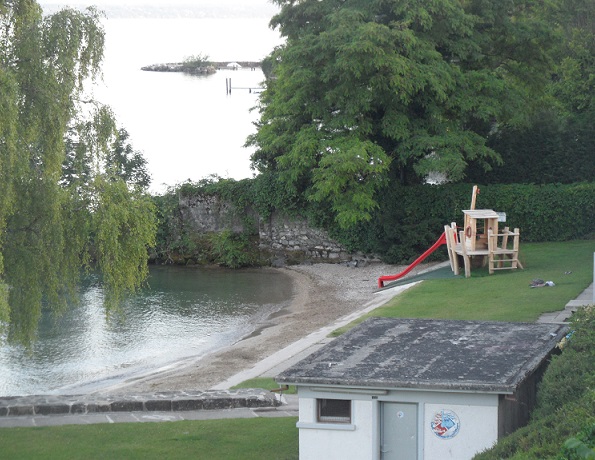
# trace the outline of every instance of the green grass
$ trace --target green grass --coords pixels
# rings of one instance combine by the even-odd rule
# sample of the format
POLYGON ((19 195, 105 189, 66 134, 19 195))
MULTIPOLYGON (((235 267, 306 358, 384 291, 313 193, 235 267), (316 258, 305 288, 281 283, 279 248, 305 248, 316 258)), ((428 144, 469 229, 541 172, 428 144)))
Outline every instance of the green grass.
POLYGON ((462 277, 446 279, 426 280, 395 297, 386 304, 348 325, 333 332, 332 336, 337 336, 371 316, 472 320, 488 320, 520 322, 524 321, 533 322, 543 313, 563 310, 567 302, 577 297, 593 280, 593 254, 595 250, 595 240, 557 243, 537 243, 521 245, 520 259, 525 269, 501 271, 489 276, 487 268, 473 268, 469 279, 462 277), (537 278, 555 282, 555 287, 529 288, 530 281, 537 278))
POLYGON ((37 428, 5 428, 0 431, 0 457, 13 460, 24 459, 144 459, 223 459, 227 460, 272 459, 288 460, 298 458, 298 431, 296 427, 297 418, 257 418, 202 421, 189 421, 150 423, 129 423, 86 425, 73 425, 37 428))
MULTIPOLYGON (((249 379, 231 388, 232 389, 260 388, 270 390, 279 388, 279 384, 272 378, 266 377, 259 377, 257 378, 249 379)), ((297 388, 294 386, 289 386, 289 389, 282 392, 284 394, 297 394, 297 388)))

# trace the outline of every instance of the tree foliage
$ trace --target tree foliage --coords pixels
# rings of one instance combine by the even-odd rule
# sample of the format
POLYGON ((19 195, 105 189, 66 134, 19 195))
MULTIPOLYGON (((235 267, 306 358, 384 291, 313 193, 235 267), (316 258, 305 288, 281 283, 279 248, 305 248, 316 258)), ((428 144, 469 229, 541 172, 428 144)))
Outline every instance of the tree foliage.
POLYGON ((205 54, 199 53, 200 54, 188 56, 184 60, 183 65, 184 69, 189 70, 197 69, 198 68, 205 67, 211 64, 209 56, 205 54))
POLYGON ((274 51, 267 62, 272 63, 272 75, 261 97, 258 131, 247 141, 256 148, 252 163, 261 171, 277 171, 280 179, 313 201, 329 203, 343 228, 370 218, 379 201, 377 193, 387 182, 419 182, 431 172, 442 172, 455 181, 464 178, 469 163, 487 170, 501 161, 499 155, 486 144, 488 137, 501 125, 521 125, 542 98, 550 63, 548 53, 555 36, 533 1, 440 0, 429 2, 414 0, 274 0, 282 9, 270 22, 286 39, 286 43, 274 51))
POLYGON ((558 0, 545 3, 542 15, 555 32, 558 39, 551 51, 552 63, 550 70, 550 79, 544 91, 549 103, 546 107, 534 113, 525 126, 502 126, 489 140, 488 145, 502 156, 503 164, 486 173, 472 166, 468 179, 472 181, 495 183, 568 183, 593 180, 595 176, 595 131, 592 126, 595 115, 595 4, 592 0, 558 0))
POLYGON ((550 363, 538 388, 536 409, 531 415, 531 420, 529 424, 501 440, 492 448, 474 457, 475 460, 515 459, 520 460, 573 460, 594 458, 595 452, 595 392, 593 388, 595 381, 595 308, 591 306, 579 310, 572 316, 571 331, 561 343, 562 352, 553 356, 550 363))
POLYGON ((561 38, 554 55, 555 61, 554 73, 552 81, 552 92, 562 104, 567 114, 588 114, 592 115, 595 110, 595 4, 589 0, 565 0, 550 4, 546 14, 550 22, 557 24, 561 38))
POLYGON ((113 307, 123 294, 138 287, 146 274, 146 247, 153 243, 155 225, 151 201, 143 194, 148 181, 144 160, 126 144, 127 134, 117 129, 112 112, 85 98, 84 85, 99 74, 103 54, 104 36, 96 9, 81 11, 65 9, 45 18, 37 2, 30 0, 0 1, 0 322, 8 327, 8 338, 26 343, 33 340, 43 305, 58 311, 75 297, 81 269, 97 261, 106 289, 108 307, 113 307))

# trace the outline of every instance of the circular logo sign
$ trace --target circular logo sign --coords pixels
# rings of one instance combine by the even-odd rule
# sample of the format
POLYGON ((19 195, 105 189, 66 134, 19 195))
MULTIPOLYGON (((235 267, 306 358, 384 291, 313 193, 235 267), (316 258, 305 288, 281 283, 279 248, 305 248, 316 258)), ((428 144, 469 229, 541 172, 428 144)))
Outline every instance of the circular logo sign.
POLYGON ((458 434, 460 427, 460 421, 456 413, 450 410, 441 410, 435 414, 431 422, 432 431, 441 439, 450 439, 454 437, 458 434))

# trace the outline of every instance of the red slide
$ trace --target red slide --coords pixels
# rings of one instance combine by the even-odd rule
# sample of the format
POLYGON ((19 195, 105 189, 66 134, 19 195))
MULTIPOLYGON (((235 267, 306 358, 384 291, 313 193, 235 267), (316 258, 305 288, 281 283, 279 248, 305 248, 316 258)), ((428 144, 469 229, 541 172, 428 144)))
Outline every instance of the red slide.
POLYGON ((446 235, 444 232, 437 241, 427 250, 404 270, 398 274, 392 275, 383 276, 378 279, 378 287, 383 288, 385 282, 394 281, 403 277, 406 275, 415 267, 420 263, 429 255, 442 245, 446 244, 446 235))

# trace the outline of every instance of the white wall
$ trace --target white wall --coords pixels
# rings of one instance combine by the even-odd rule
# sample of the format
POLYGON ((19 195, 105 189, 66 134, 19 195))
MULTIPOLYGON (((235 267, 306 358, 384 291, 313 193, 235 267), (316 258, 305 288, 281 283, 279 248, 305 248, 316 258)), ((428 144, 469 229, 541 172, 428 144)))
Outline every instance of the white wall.
MULTIPOLYGON (((372 401, 352 401, 352 425, 316 423, 316 398, 299 398, 299 404, 299 455, 300 460, 340 460, 353 459, 364 460, 373 458, 372 456, 374 425, 372 421, 373 408, 372 401)), ((320 396, 327 399, 330 394, 320 396)))
POLYGON ((338 459, 379 460, 380 424, 379 406, 382 401, 413 403, 418 404, 418 460, 462 460, 471 459, 473 455, 490 447, 498 440, 498 394, 472 394, 408 390, 390 391, 383 395, 374 395, 341 393, 338 388, 333 394, 328 391, 318 392, 306 387, 299 387, 299 438, 300 460, 338 459), (316 398, 353 399, 352 424, 326 424, 316 423, 316 398), (458 431, 455 436, 448 437, 449 433, 443 438, 434 433, 432 423, 436 414, 447 410, 456 414, 458 423, 458 431))
POLYGON ((424 459, 459 460, 471 459, 476 454, 490 447, 497 441, 498 431, 498 407, 491 407, 472 405, 440 404, 424 404, 424 421, 423 434, 424 459), (436 415, 444 411, 449 411, 457 415, 458 421, 458 433, 453 437, 441 437, 432 430, 432 422, 436 415))

